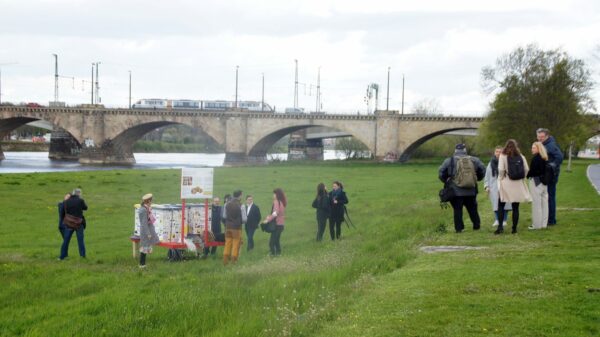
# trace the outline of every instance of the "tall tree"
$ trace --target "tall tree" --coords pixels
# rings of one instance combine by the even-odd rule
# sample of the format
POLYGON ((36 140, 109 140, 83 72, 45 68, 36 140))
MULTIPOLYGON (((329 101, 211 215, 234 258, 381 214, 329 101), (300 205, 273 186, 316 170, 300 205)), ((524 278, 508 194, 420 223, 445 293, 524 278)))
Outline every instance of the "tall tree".
POLYGON ((342 138, 337 138, 335 144, 335 149, 338 151, 342 151, 347 159, 356 159, 363 158, 367 157, 369 150, 366 145, 354 137, 344 137, 342 138))
POLYGON ((529 45, 524 48, 520 47, 498 59, 494 67, 485 67, 482 71, 482 84, 485 91, 496 94, 490 105, 490 111, 480 131, 480 139, 490 147, 497 144, 503 145, 507 139, 512 138, 517 140, 523 150, 528 149, 531 142, 535 140, 535 130, 540 127, 548 128, 561 146, 565 147, 572 141, 583 143, 592 134, 590 119, 586 114, 595 111, 595 104, 590 95, 593 85, 590 72, 582 60, 572 58, 566 53, 559 49, 545 51, 540 49, 535 45, 529 45))
POLYGON ((438 100, 434 98, 423 98, 413 105, 412 110, 411 110, 413 114, 418 115, 441 116, 441 108, 438 100))

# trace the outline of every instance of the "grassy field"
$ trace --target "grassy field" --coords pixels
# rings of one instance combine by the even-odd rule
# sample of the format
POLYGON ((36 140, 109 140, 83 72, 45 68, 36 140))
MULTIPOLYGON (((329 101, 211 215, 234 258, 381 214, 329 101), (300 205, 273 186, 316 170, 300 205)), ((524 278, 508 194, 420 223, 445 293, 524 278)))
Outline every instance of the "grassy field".
POLYGON ((166 262, 166 250, 158 247, 149 258, 147 271, 140 271, 131 256, 132 206, 145 193, 154 192, 156 204, 178 202, 179 171, 175 170, 121 171, 0 175, 0 336, 435 336, 597 336, 600 332, 600 199, 585 177, 586 162, 575 162, 573 173, 562 173, 558 189, 558 226, 542 231, 529 231, 530 205, 523 206, 519 235, 492 236, 490 204, 483 194, 479 196, 483 230, 453 234, 450 209, 442 211, 437 201, 437 164, 423 162, 400 166, 365 163, 329 163, 293 166, 285 164, 262 167, 222 168, 215 170, 215 190, 220 196, 237 188, 254 195, 264 214, 269 208, 273 187, 283 187, 289 198, 288 218, 282 237, 282 258, 268 258, 267 235, 257 231, 255 250, 247 254, 244 246, 238 265, 224 267, 219 259, 193 260, 175 263, 166 262), (311 205, 317 183, 335 180, 343 180, 350 200, 349 209, 357 229, 344 229, 342 241, 315 243, 316 221, 311 205), (81 187, 88 205, 86 238, 88 259, 78 258, 76 239, 72 240, 69 260, 57 261, 61 241, 57 228, 56 205, 62 195, 75 186, 81 187), (421 245, 478 245, 486 249, 451 253, 427 254, 418 251, 421 245))

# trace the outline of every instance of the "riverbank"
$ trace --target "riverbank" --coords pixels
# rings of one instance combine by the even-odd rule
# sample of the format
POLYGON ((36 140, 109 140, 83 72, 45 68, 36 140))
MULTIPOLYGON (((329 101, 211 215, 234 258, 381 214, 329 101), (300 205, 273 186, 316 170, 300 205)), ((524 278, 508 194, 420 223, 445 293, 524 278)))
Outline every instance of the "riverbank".
POLYGON ((3 152, 49 152, 49 143, 32 142, 12 141, 0 141, 0 146, 3 152))
POLYGON ((269 213, 273 187, 282 186, 290 200, 282 240, 283 256, 274 259, 267 257, 267 234, 256 232, 256 249, 248 254, 243 246, 238 266, 223 267, 218 258, 171 263, 165 261, 166 250, 158 247, 149 258, 148 269, 141 273, 131 256, 132 206, 145 193, 154 192, 156 204, 178 202, 179 171, 175 170, 121 170, 84 172, 0 175, 1 224, 0 229, 0 296, 5 304, 0 310, 0 330, 7 336, 69 335, 120 336, 124 335, 269 336, 558 336, 591 336, 597 334, 600 240, 597 220, 600 216, 600 199, 585 177, 586 162, 574 161, 573 173, 562 172, 558 189, 559 225, 544 231, 527 231, 531 208, 524 204, 519 235, 492 235, 492 211, 484 195, 478 196, 483 230, 452 234, 452 211, 438 206, 437 162, 390 165, 367 163, 321 163, 317 166, 281 164, 259 167, 215 169, 215 191, 219 196, 239 188, 252 195, 264 214, 269 213), (350 200, 348 208, 356 229, 343 228, 342 241, 315 243, 316 226, 314 211, 310 206, 318 182, 343 181, 350 200), (88 206, 86 235, 88 259, 78 259, 76 242, 72 241, 69 260, 56 262, 61 238, 56 228, 56 204, 68 189, 81 186, 88 206), (419 251, 422 245, 460 245, 486 247, 480 250, 428 255, 419 251))

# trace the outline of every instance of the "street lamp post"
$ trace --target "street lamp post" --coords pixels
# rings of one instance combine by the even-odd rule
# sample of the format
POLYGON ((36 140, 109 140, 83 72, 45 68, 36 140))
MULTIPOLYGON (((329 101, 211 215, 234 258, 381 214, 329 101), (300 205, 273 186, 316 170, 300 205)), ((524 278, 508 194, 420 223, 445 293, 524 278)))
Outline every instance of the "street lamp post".
POLYGON ((97 61, 99 62, 96 62, 96 83, 95 81, 96 89, 96 103, 101 103, 101 101, 99 93, 99 71, 98 69, 101 62, 97 61))
POLYGON ((390 67, 388 67, 387 80, 387 88, 386 105, 386 111, 389 111, 389 95, 390 77, 390 67))
POLYGON ((94 103, 94 69, 95 63, 92 63, 91 78, 91 105, 95 104, 94 103))
POLYGON ((131 102, 131 85, 132 73, 130 69, 129 71, 129 109, 133 108, 132 107, 131 102))
POLYGON ((238 76, 239 66, 236 65, 236 72, 235 89, 235 99, 234 108, 238 109, 238 76))
POLYGON ((58 78, 59 78, 58 71, 58 55, 56 54, 51 54, 54 56, 55 60, 55 78, 54 97, 54 101, 55 103, 58 102, 59 93, 59 89, 58 78))
POLYGON ((403 73, 402 82, 402 104, 401 113, 403 116, 404 112, 404 88, 405 80, 404 75, 403 73))

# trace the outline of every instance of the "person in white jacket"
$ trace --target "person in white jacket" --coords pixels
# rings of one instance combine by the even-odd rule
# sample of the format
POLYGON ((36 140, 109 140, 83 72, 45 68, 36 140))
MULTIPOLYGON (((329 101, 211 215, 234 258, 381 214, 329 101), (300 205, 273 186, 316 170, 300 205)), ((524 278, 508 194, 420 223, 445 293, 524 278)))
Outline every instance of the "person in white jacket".
POLYGON ((519 218, 519 203, 531 201, 531 197, 525 181, 525 178, 529 170, 526 158, 521 153, 518 147, 517 142, 513 139, 509 139, 506 144, 499 159, 498 174, 498 183, 500 199, 498 210, 499 218, 499 224, 498 229, 493 233, 498 234, 503 232, 503 212, 506 204, 511 202, 513 211, 512 220, 512 229, 511 233, 516 234, 519 218))
MULTIPOLYGON (((496 228, 499 224, 498 219, 499 219, 498 214, 499 199, 498 186, 498 161, 503 148, 502 146, 496 146, 494 155, 487 166, 485 175, 484 180, 484 188, 490 200, 492 208, 494 212, 494 216, 495 220, 492 226, 496 228)), ((503 226, 506 227, 507 223, 508 216, 508 212, 512 209, 509 203, 505 208, 503 216, 503 226)))

